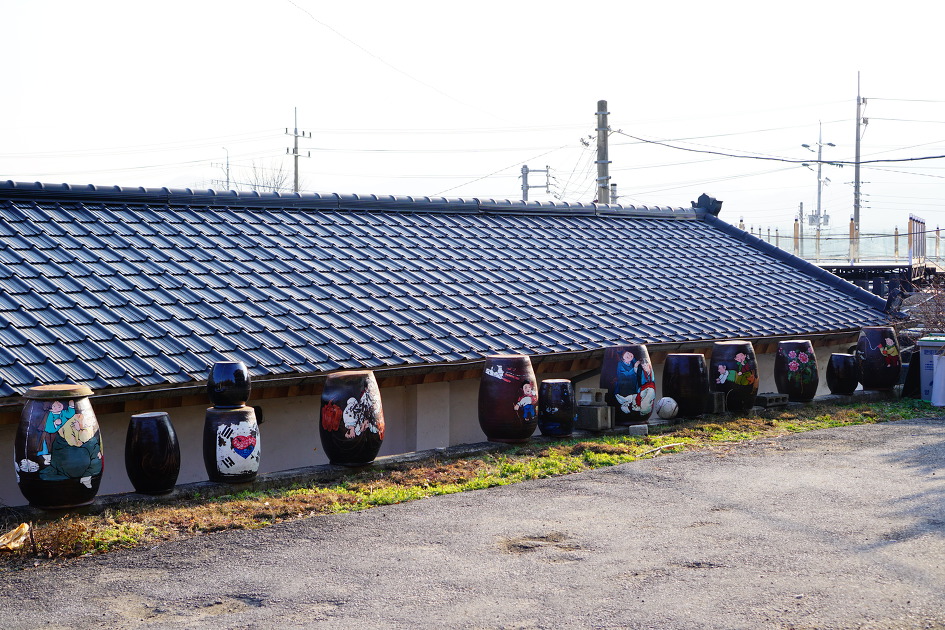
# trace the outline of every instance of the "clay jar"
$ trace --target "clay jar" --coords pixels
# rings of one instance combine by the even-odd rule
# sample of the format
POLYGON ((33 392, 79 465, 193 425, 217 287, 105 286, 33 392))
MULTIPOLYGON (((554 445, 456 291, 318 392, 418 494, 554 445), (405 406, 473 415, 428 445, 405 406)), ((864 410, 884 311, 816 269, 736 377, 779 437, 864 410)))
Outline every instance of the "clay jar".
POLYGON ((753 345, 747 341, 721 341, 714 343, 709 363, 709 377, 713 391, 725 393, 726 410, 733 412, 746 412, 754 406, 758 390, 758 370, 753 345))
POLYGON ((378 385, 372 371, 365 370, 330 374, 326 379, 321 399, 319 430, 322 445, 332 465, 360 466, 369 464, 374 461, 381 447, 385 432, 385 422, 378 385))
POLYGON ((480 426, 489 441, 509 443, 521 443, 527 441, 536 429, 538 401, 537 381, 529 358, 524 355, 494 355, 486 358, 478 395, 478 414, 480 426))
POLYGON ((826 369, 826 382, 829 389, 832 394, 843 395, 850 395, 854 392, 858 385, 858 377, 856 367, 855 357, 853 354, 839 353, 833 353, 830 357, 826 369))
POLYGON ((137 492, 145 494, 163 494, 173 491, 179 474, 181 461, 180 450, 177 435, 167 412, 148 412, 133 415, 130 420, 126 437, 125 452, 125 464, 129 479, 137 492))
POLYGON ((546 379, 539 385, 538 400, 538 427, 542 435, 554 437, 570 436, 573 431, 575 417, 576 413, 574 389, 571 381, 567 379, 546 379))
POLYGON ((600 388, 608 390, 606 401, 614 410, 614 423, 620 425, 631 425, 646 424, 652 413, 655 400, 656 385, 651 362, 646 346, 642 344, 630 344, 605 349, 601 371, 600 388))
POLYGON ((261 456, 259 427, 254 409, 245 405, 249 398, 250 388, 250 376, 243 362, 218 362, 212 367, 208 380, 207 391, 214 406, 207 410, 203 433, 203 458, 210 481, 241 483, 253 480, 258 472, 261 456))
POLYGON ((244 406, 237 408, 207 408, 203 434, 203 458, 210 481, 233 483, 241 483, 253 480, 258 472, 261 457, 259 428, 253 407, 244 406))
POLYGON ((774 365, 774 378, 779 393, 787 394, 790 401, 801 402, 809 401, 815 397, 819 384, 819 378, 815 353, 810 340, 786 340, 779 343, 774 365))
POLYGON ((216 362, 212 367, 207 381, 207 392, 214 407, 221 408, 236 408, 244 406, 249 400, 251 388, 251 380, 246 366, 243 362, 235 361, 216 362))
POLYGON ((663 372, 662 381, 663 387, 662 392, 663 396, 672 398, 678 403, 678 416, 687 417, 695 417, 704 413, 708 402, 709 392, 708 374, 704 355, 697 353, 672 353, 666 355, 663 372))
POLYGON ((59 384, 33 387, 22 396, 25 400, 14 444, 14 462, 19 488, 31 505, 47 509, 69 508, 90 504, 96 495, 102 478, 103 462, 101 435, 98 423, 88 398, 93 392, 85 385, 59 384))
POLYGON ((885 326, 862 327, 858 340, 855 353, 858 379, 866 390, 890 390, 899 382, 901 370, 901 362, 897 335, 893 328, 885 326))

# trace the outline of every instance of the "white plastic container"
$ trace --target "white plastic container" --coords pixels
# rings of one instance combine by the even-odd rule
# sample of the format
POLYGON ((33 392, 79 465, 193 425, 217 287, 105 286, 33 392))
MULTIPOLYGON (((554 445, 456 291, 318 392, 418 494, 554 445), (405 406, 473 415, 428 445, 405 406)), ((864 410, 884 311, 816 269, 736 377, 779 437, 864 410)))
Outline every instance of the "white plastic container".
MULTIPOLYGON (((921 396, 923 401, 931 401, 934 382, 935 380, 936 355, 940 354, 945 346, 945 335, 934 335, 920 338, 917 343, 918 349, 917 355, 920 361, 921 396)), ((940 377, 945 380, 945 373, 940 377)), ((915 360, 915 354, 912 359, 915 360)))

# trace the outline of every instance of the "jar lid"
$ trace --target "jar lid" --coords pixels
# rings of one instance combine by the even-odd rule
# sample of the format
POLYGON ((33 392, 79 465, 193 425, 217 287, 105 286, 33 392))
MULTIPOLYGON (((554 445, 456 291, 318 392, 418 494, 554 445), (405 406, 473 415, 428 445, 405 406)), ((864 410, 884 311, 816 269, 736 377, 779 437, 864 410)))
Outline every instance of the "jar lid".
POLYGON ((23 398, 40 400, 78 398, 91 396, 93 392, 88 386, 80 384, 52 384, 33 387, 29 389, 23 394, 23 398))

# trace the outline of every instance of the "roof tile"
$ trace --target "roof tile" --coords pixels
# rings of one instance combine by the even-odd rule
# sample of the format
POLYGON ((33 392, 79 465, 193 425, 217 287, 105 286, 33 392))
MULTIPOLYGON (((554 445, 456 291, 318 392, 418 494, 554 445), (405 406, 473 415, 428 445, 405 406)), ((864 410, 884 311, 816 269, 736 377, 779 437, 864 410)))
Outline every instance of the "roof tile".
POLYGON ((232 357, 245 360, 255 375, 453 361, 504 351, 547 353, 595 349, 623 341, 671 341, 844 330, 885 321, 880 300, 816 274, 801 261, 780 262, 715 219, 680 210, 670 218, 637 209, 624 215, 569 215, 567 206, 546 213, 517 213, 515 204, 494 204, 477 214, 481 201, 439 201, 435 210, 417 202, 333 196, 334 210, 272 195, 213 204, 212 196, 161 192, 142 204, 142 192, 62 190, 54 202, 43 185, 0 185, 0 397, 50 378, 80 380, 100 389, 203 380, 210 363, 232 357), (634 259, 633 282, 614 254, 626 242, 648 243, 634 259), (746 273, 731 277, 717 273, 735 256, 751 263, 746 273), (65 249, 59 237, 65 227, 79 246, 65 249))

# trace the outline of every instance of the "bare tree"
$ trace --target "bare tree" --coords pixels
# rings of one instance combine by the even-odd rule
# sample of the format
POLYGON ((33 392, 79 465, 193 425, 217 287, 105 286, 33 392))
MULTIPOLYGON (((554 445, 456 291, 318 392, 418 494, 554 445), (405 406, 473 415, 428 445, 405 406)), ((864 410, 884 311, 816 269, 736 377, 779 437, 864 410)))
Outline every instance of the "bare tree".
POLYGON ((945 281, 939 280, 933 280, 925 290, 912 296, 908 301, 905 309, 910 317, 905 324, 916 329, 922 334, 940 334, 945 332, 945 281))
POLYGON ((246 187, 257 192, 276 192, 287 191, 291 189, 290 184, 291 174, 285 167, 281 160, 272 160, 268 165, 258 164, 254 159, 249 170, 244 172, 245 182, 236 182, 237 188, 246 187))

